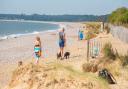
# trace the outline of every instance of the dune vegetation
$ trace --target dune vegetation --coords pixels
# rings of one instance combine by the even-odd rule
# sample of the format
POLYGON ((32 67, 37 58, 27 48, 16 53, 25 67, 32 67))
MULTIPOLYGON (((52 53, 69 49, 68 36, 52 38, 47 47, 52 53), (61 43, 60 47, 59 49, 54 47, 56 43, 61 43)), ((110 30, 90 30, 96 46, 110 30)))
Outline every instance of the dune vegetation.
POLYGON ((94 74, 88 72, 84 73, 74 69, 72 66, 68 65, 64 65, 60 63, 53 63, 46 65, 34 65, 33 63, 29 63, 31 64, 24 65, 17 68, 13 73, 12 79, 7 89, 110 89, 106 81, 105 81, 94 74))
POLYGON ((108 22, 109 22, 115 25, 122 25, 128 27, 128 8, 124 7, 120 8, 119 8, 111 13, 108 18, 108 22))

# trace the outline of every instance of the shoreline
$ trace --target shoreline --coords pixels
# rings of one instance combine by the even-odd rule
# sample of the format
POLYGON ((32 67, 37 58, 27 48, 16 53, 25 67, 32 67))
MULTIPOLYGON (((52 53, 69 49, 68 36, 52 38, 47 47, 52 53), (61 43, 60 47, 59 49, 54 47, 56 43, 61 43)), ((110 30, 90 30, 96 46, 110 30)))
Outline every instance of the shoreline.
POLYGON ((14 38, 19 38, 20 37, 34 35, 43 34, 51 32, 51 33, 54 32, 58 31, 60 28, 53 30, 45 30, 40 32, 36 31, 35 31, 31 33, 19 34, 13 34, 1 37, 0 36, 0 41, 14 38))
POLYGON ((10 21, 23 22, 27 22, 40 23, 46 23, 57 24, 59 22, 53 22, 55 21, 51 22, 53 21, 40 21, 28 20, 4 20, 0 19, 0 21, 10 21))
POLYGON ((22 21, 18 20, 0 20, 1 21, 8 21, 12 22, 10 21, 14 22, 12 21, 19 22, 26 22, 30 23, 28 22, 33 23, 44 23, 55 24, 59 26, 60 27, 52 30, 47 29, 43 31, 35 31, 27 33, 20 34, 20 33, 8 35, 4 36, 0 36, 0 42, 2 40, 6 40, 12 38, 17 38, 22 36, 26 36, 40 34, 50 32, 58 31, 61 27, 66 27, 60 23, 55 22, 51 22, 39 21, 23 20, 24 21, 20 20, 22 21))

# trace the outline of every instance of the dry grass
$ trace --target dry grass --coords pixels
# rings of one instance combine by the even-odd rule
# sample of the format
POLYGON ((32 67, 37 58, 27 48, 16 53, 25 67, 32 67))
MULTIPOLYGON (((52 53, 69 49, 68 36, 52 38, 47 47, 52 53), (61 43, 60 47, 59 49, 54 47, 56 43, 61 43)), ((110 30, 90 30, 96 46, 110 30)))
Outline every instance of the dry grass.
POLYGON ((122 65, 124 67, 128 65, 128 53, 127 55, 121 56, 119 57, 122 65))
POLYGON ((117 57, 117 55, 115 54, 118 54, 114 52, 112 48, 112 44, 110 43, 106 43, 103 48, 103 52, 105 57, 109 59, 115 60, 117 57))
POLYGON ((84 63, 82 66, 83 71, 86 72, 93 72, 94 73, 98 71, 98 67, 97 64, 91 63, 92 62, 88 63, 84 63))
POLYGON ((104 69, 105 68, 109 70, 113 75, 119 77, 121 74, 121 68, 122 68, 120 60, 118 57, 118 53, 115 53, 112 49, 112 48, 111 44, 107 43, 107 45, 106 43, 103 49, 104 54, 104 58, 103 56, 99 61, 98 69, 99 68, 100 69, 104 69))
POLYGON ((86 26, 86 30, 83 30, 84 33, 86 38, 85 37, 86 41, 88 39, 96 38, 94 37, 98 36, 96 35, 100 33, 101 23, 99 22, 87 22, 83 24, 86 26))
POLYGON ((105 23, 105 30, 108 35, 110 32, 110 28, 107 23, 106 25, 105 23))
POLYGON ((101 26, 101 23, 99 22, 87 22, 86 24, 87 30, 90 30, 94 32, 92 33, 99 34, 101 26))
POLYGON ((121 76, 121 69, 120 62, 118 61, 113 61, 113 62, 105 66, 105 68, 107 68, 113 75, 118 77, 121 76))
POLYGON ((13 73, 12 81, 11 81, 9 86, 8 89, 19 89, 19 87, 22 88, 24 87, 24 89, 43 89, 76 89, 109 89, 107 82, 106 82, 95 75, 96 74, 90 73, 85 73, 81 72, 78 70, 76 70, 69 65, 65 65, 57 63, 54 63, 43 66, 45 65, 39 65, 29 64, 21 67, 15 70, 13 73))

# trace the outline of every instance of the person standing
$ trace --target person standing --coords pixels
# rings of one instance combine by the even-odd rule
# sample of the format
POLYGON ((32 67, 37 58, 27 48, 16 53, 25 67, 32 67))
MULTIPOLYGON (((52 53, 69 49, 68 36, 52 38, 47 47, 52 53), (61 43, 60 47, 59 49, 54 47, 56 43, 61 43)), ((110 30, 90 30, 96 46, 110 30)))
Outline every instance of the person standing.
POLYGON ((83 36, 83 31, 79 31, 79 39, 82 40, 83 40, 84 34, 83 36))
POLYGON ((66 46, 66 42, 65 31, 64 33, 65 29, 63 27, 62 29, 59 33, 59 45, 60 49, 61 59, 63 59, 64 55, 64 47, 66 46))
POLYGON ((42 53, 41 46, 41 42, 40 37, 37 36, 35 42, 34 49, 34 53, 36 60, 36 65, 39 61, 39 57, 40 58, 42 53))

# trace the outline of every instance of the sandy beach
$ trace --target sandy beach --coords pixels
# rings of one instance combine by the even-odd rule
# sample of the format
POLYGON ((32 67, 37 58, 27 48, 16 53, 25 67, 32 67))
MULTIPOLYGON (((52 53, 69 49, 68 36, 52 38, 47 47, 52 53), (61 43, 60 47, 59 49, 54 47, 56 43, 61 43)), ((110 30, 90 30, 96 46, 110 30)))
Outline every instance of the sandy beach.
MULTIPOLYGON (((44 58, 41 58, 40 62, 43 63, 40 65, 44 65, 49 64, 53 62, 56 62, 60 64, 66 65, 70 65, 77 70, 81 71, 82 73, 82 67, 83 63, 87 61, 86 58, 87 47, 86 40, 80 41, 79 42, 77 36, 78 32, 78 28, 84 24, 80 23, 59 22, 58 24, 65 26, 66 32, 65 30, 67 41, 67 45, 66 43, 65 51, 69 51, 71 54, 70 58, 67 60, 57 60, 56 55, 59 49, 58 40, 58 31, 41 33, 36 35, 34 35, 22 36, 17 38, 13 38, 5 40, 0 41, 1 48, 0 49, 0 86, 2 87, 7 86, 11 79, 12 74, 15 68, 17 68, 18 64, 18 61, 23 61, 23 64, 26 64, 32 62, 34 63, 35 62, 33 52, 34 40, 37 35, 41 37, 42 46, 43 48, 43 52, 44 58)), ((111 34, 101 33, 96 37, 96 40, 101 42, 103 47, 104 43, 111 42, 114 49, 115 47, 119 53, 125 54, 127 53, 128 45, 125 43, 124 43, 118 39, 113 37, 111 34), (124 44, 125 46, 125 47, 123 46, 124 44), (119 47, 120 45, 120 49, 119 47)), ((123 83, 125 88, 122 89, 128 89, 125 87, 127 87, 125 79, 121 80, 119 79, 118 78, 119 82, 124 81, 124 83, 123 83)), ((122 86, 122 84, 120 82, 119 85, 111 86, 112 88, 113 89, 115 88, 118 89, 117 86, 122 86)), ((98 61, 98 58, 97 59, 98 61)))
POLYGON ((1 0, 0 3, 0 89, 128 89, 128 0, 74 0, 38 0, 39 1, 33 0, 1 0))
MULTIPOLYGON (((57 31, 51 32, 47 32, 34 35, 24 36, 19 37, 17 38, 13 38, 5 40, 0 41, 1 48, 0 49, 0 71, 0 86, 3 86, 7 84, 10 78, 11 74, 11 73, 17 65, 18 61, 24 61, 22 62, 27 63, 29 61, 34 61, 33 49, 34 43, 35 38, 37 35, 41 37, 42 44, 44 57, 45 57, 44 60, 48 59, 49 57, 52 58, 56 59, 56 53, 57 53, 59 49, 58 42, 58 33, 57 35, 58 29, 57 31)), ((73 46, 76 45, 77 41, 77 32, 78 27, 82 24, 78 23, 65 23, 61 22, 59 23, 55 23, 57 24, 64 25, 66 30, 66 35, 68 39, 67 40, 67 47, 73 46), (74 40, 75 38, 76 40, 74 40)), ((70 49, 67 48, 69 52, 70 49)))

